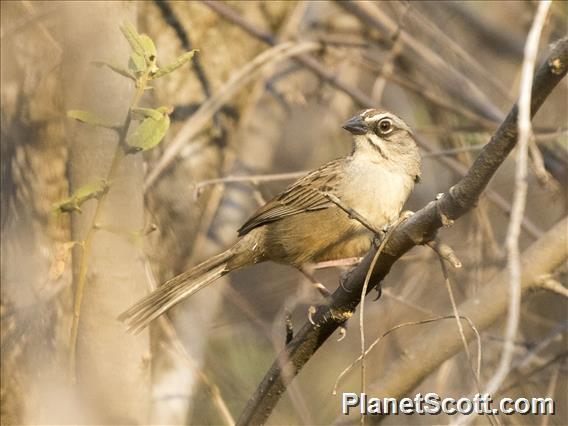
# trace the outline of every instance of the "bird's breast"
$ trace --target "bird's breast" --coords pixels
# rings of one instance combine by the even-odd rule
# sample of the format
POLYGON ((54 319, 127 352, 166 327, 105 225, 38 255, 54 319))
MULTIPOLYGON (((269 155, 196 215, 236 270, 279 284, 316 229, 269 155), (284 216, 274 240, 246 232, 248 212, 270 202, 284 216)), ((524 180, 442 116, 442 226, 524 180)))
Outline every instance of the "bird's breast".
POLYGON ((365 218, 378 229, 396 220, 413 187, 414 182, 411 176, 396 169, 392 169, 370 162, 353 162, 347 170, 342 180, 342 188, 341 192, 343 202, 365 218))

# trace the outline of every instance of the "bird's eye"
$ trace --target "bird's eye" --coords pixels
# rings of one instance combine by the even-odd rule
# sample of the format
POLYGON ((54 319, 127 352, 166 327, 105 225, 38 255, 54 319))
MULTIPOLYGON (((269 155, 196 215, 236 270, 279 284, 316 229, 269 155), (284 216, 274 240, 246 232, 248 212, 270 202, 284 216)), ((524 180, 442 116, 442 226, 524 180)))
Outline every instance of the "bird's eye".
POLYGON ((378 124, 378 129, 381 134, 386 134, 390 133, 393 129, 393 124, 391 120, 386 118, 381 120, 380 120, 378 124))

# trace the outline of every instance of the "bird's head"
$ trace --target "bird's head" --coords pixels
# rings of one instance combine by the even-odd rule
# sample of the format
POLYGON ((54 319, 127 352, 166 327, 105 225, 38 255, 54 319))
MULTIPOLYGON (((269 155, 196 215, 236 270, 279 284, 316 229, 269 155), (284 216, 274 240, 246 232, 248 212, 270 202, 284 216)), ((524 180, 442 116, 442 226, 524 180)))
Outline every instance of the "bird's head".
POLYGON ((379 161, 387 161, 410 166, 407 168, 415 170, 420 164, 420 157, 413 133, 409 127, 400 117, 386 110, 374 109, 367 109, 348 120, 342 127, 352 134, 354 142, 353 155, 362 154, 379 161))

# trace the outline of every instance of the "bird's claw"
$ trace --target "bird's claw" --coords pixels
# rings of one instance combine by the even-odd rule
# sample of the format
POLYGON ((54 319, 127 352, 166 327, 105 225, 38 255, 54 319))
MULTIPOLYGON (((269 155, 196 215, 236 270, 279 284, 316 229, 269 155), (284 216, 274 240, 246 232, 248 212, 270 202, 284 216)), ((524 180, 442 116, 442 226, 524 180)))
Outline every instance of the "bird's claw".
POLYGON ((339 325, 339 336, 337 340, 339 342, 343 340, 346 336, 347 331, 345 326, 341 325, 340 327, 339 325))
POLYGON ((316 310, 315 305, 314 307, 313 305, 308 308, 308 319, 311 324, 315 326, 316 324, 313 319, 313 315, 315 314, 316 310))
POLYGON ((382 285, 379 283, 376 287, 377 294, 375 299, 372 300, 375 301, 379 300, 382 294, 382 285))

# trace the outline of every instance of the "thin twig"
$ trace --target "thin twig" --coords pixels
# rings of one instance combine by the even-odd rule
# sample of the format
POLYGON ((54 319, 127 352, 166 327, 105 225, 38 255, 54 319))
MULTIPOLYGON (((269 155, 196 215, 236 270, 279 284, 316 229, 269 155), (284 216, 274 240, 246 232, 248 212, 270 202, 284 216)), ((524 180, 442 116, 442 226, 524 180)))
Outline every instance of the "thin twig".
POLYGON ((452 155, 467 152, 475 151, 479 151, 483 148, 485 144, 475 144, 477 145, 472 145, 455 148, 448 149, 428 152, 422 155, 422 158, 431 158, 441 156, 452 155))
POLYGON ((455 318, 459 333, 468 362, 470 368, 473 376, 476 383, 476 387, 480 390, 480 380, 481 358, 481 344, 478 340, 478 356, 476 368, 473 368, 473 362, 469 348, 460 319, 461 317, 457 306, 446 266, 444 262, 444 257, 437 252, 441 268, 444 278, 444 280, 450 301, 454 317, 455 318))
MULTIPOLYGON (((325 192, 321 192, 324 196, 349 215, 349 217, 356 220, 378 237, 385 234, 369 267, 361 292, 361 299, 359 323, 360 329, 361 353, 361 394, 365 393, 366 382, 365 373, 365 355, 366 349, 365 340, 364 317, 364 298, 366 294, 372 272, 376 263, 386 244, 389 240, 392 234, 403 221, 407 219, 409 215, 404 213, 399 217, 395 223, 390 226, 386 234, 380 230, 376 229, 366 218, 353 209, 343 203, 338 197, 331 193, 325 192)), ((364 414, 361 414, 360 420, 360 424, 364 426, 364 414)))
MULTIPOLYGON (((366 384, 365 357, 366 347, 365 340, 364 317, 364 298, 367 293, 367 291, 371 276, 377 262, 387 243, 390 239, 394 232, 402 222, 409 217, 403 213, 395 223, 391 225, 382 239, 380 244, 367 271, 363 286, 361 290, 360 314, 359 319, 361 350, 361 394, 365 393, 366 384)), ((365 414, 361 413, 360 420, 360 424, 364 425, 365 414)))
POLYGON ((426 244, 441 258, 439 259, 444 259, 450 263, 454 268, 458 269, 462 267, 462 263, 456 255, 452 248, 447 245, 442 243, 437 238, 431 241, 426 244))
POLYGON ((566 298, 568 298, 568 289, 558 281, 554 279, 550 276, 546 276, 537 282, 537 286, 543 289, 550 291, 566 298))
POLYGON ((300 171, 296 172, 273 174, 254 175, 242 176, 229 176, 205 180, 197 183, 194 189, 194 196, 197 197, 202 193, 203 189, 209 186, 218 184, 235 183, 241 182, 254 183, 266 182, 284 180, 292 180, 300 178, 310 171, 300 171))
MULTIPOLYGON (((481 367, 481 342, 477 329, 473 327, 476 333, 478 346, 477 351, 478 356, 476 368, 473 367, 473 361, 469 349, 468 343, 460 320, 461 316, 456 303, 448 273, 444 260, 448 260, 452 264, 457 263, 461 268, 461 262, 453 255, 452 257, 453 252, 448 246, 444 246, 436 239, 437 244, 431 245, 433 249, 438 255, 441 269, 443 274, 446 287, 450 300, 454 317, 457 325, 460 337, 468 362, 469 367, 475 382, 476 390, 481 394, 481 385, 480 381, 481 367)), ((495 419, 492 414, 489 417, 491 424, 495 424, 495 419)))
POLYGON ((381 236, 384 232, 375 228, 368 220, 356 211, 343 203, 337 196, 331 193, 327 192, 321 192, 323 196, 330 200, 333 203, 346 213, 351 219, 355 219, 357 221, 370 231, 377 236, 381 236))
MULTIPOLYGON (((448 315, 444 316, 439 316, 423 320, 408 322, 396 325, 385 332, 370 345, 366 351, 365 355, 367 355, 377 346, 380 341, 393 332, 402 328, 418 325, 423 325, 442 320, 451 319, 455 319, 454 315, 448 315)), ((337 394, 337 389, 343 377, 353 369, 357 363, 363 359, 360 356, 341 372, 337 378, 332 391, 333 396, 337 394)), ((480 336, 472 321, 468 318, 460 315, 460 319, 466 320, 474 332, 478 343, 478 348, 480 348, 481 342, 480 336)), ((481 352, 478 352, 478 358, 479 358, 481 352)))
POLYGON ((543 27, 551 4, 550 0, 546 0, 539 3, 537 12, 527 39, 521 77, 521 85, 519 101, 518 134, 515 180, 515 190, 511 215, 506 241, 506 246, 508 251, 509 287, 509 302, 504 345, 499 364, 493 376, 486 386, 486 393, 493 394, 502 384, 509 370, 512 359, 514 344, 520 318, 521 288, 521 266, 519 246, 520 229, 526 202, 527 184, 526 180, 528 143, 531 136, 531 90, 540 36, 543 27))
MULTIPOLYGON (((365 365, 365 353, 366 351, 364 321, 364 298, 367 292, 372 270, 374 269, 375 264, 383 250, 390 237, 399 224, 407 218, 404 214, 391 226, 382 239, 380 244, 368 270, 361 292, 361 298, 359 324, 360 328, 361 354, 361 394, 365 393, 366 382, 365 365)), ((374 227, 368 220, 353 209, 345 205, 338 197, 331 193, 321 193, 328 199, 349 215, 349 217, 359 222, 378 237, 385 233, 374 227)), ((361 413, 360 420, 360 424, 364 425, 365 416, 361 413)))

